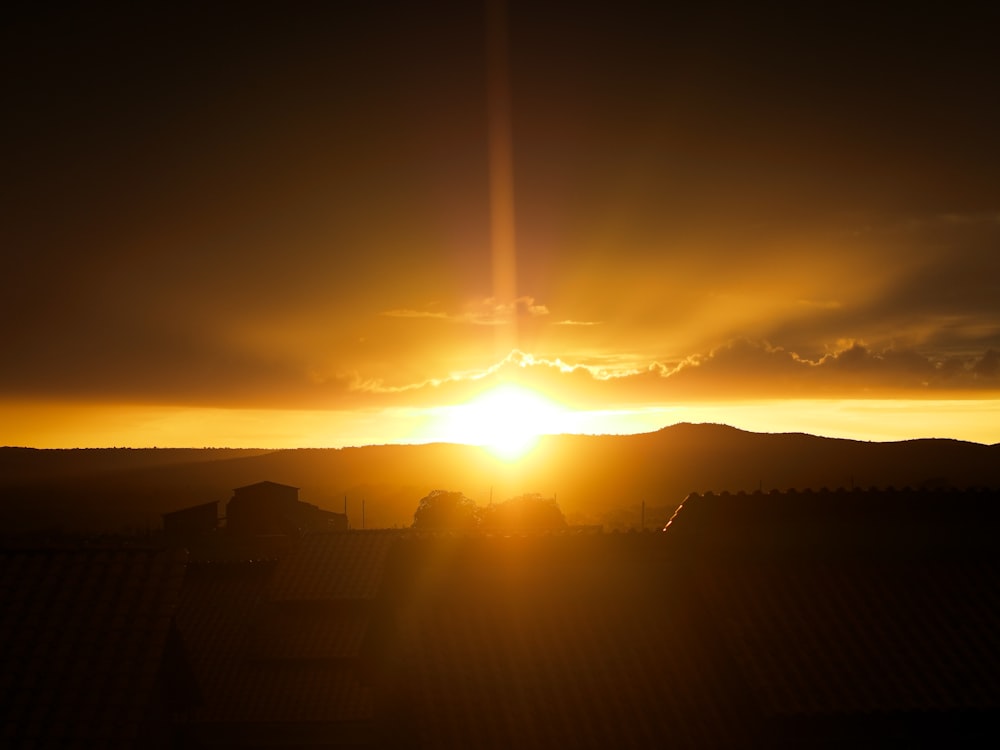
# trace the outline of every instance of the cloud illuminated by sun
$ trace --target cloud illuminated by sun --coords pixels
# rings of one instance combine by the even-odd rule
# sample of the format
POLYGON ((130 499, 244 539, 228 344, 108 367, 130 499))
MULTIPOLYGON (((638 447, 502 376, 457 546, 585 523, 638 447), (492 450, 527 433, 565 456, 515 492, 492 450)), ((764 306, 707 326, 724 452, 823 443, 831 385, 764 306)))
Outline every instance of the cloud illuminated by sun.
POLYGON ((502 384, 463 404, 440 408, 435 422, 426 435, 436 440, 484 446, 500 458, 514 460, 521 457, 534 446, 541 435, 563 432, 572 420, 570 412, 536 392, 514 384, 502 384))

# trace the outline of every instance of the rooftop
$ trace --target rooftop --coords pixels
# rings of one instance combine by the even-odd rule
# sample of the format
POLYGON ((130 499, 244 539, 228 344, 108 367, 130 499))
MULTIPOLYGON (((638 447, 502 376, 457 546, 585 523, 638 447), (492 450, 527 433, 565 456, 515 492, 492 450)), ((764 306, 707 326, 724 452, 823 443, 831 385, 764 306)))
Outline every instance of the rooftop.
POLYGON ((173 551, 142 549, 82 549, 28 549, 0 551, 0 694, 4 710, 0 719, 0 743, 9 746, 87 744, 129 747, 149 741, 151 709, 158 704, 158 688, 184 571, 184 555, 173 551))

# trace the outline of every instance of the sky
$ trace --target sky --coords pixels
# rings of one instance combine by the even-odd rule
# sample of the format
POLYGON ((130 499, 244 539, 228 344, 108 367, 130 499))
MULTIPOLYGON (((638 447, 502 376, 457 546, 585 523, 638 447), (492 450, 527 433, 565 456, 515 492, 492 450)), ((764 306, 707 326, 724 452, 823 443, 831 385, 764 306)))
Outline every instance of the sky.
POLYGON ((544 431, 639 432, 683 421, 723 422, 758 431, 796 431, 872 440, 942 437, 1000 443, 1000 49, 994 42, 1000 11, 955 3, 924 8, 851 3, 719 4, 512 2, 498 10, 486 2, 253 4, 224 9, 177 3, 25 8, 0 30, 4 61, 2 270, 0 274, 0 444, 52 447, 203 445, 283 447, 474 439, 498 419, 544 431))

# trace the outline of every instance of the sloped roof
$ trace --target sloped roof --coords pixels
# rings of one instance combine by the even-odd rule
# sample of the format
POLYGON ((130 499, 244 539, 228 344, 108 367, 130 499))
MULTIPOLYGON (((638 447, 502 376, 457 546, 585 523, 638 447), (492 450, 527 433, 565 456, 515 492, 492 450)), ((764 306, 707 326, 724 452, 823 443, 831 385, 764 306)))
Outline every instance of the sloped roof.
MULTIPOLYGON (((679 513, 667 534, 558 535, 531 537, 422 537, 385 531, 307 534, 279 563, 231 566, 232 580, 226 580, 226 566, 193 566, 177 619, 206 693, 205 705, 192 718, 202 722, 340 727, 385 724, 390 746, 462 747, 755 746, 814 746, 833 725, 812 723, 817 717, 835 722, 845 742, 869 736, 870 723, 852 723, 856 717, 889 716, 892 731, 920 716, 1000 716, 1000 566, 990 544, 995 493, 864 493, 819 491, 733 496, 705 494, 679 513), (376 650, 386 668, 365 674, 356 666, 376 650)), ((947 720, 943 737, 958 725, 947 720)))
POLYGON ((252 631, 251 626, 260 603, 264 587, 276 564, 272 561, 261 562, 195 563, 189 566, 181 594, 176 620, 188 658, 203 695, 204 707, 192 713, 195 718, 222 701, 229 702, 232 688, 240 683, 252 631))
POLYGON ((323 725, 371 719, 375 715, 371 688, 361 684, 357 677, 349 672, 315 664, 261 664, 246 663, 241 667, 237 679, 227 683, 225 692, 206 697, 205 704, 191 716, 198 722, 240 723, 244 725, 301 723, 323 725))
POLYGON ((288 611, 282 608, 270 607, 261 612, 251 637, 248 653, 250 659, 284 661, 352 661, 360 658, 371 623, 371 616, 364 612, 337 613, 336 617, 325 611, 288 611))
POLYGON ((668 612, 577 603, 553 603, 519 611, 503 605, 431 607, 410 614, 401 625, 406 686, 400 703, 409 708, 408 727, 421 746, 446 748, 655 747, 667 741, 674 747, 711 747, 733 744, 742 730, 712 657, 692 635, 688 623, 672 620, 668 612))
POLYGON ((628 540, 597 537, 450 540, 429 538, 406 543, 401 567, 417 591, 405 600, 397 616, 399 681, 390 714, 400 717, 399 736, 412 737, 417 746, 450 748, 649 747, 711 747, 733 745, 744 735, 746 717, 726 678, 727 666, 700 631, 695 613, 670 599, 670 572, 660 569, 659 538, 637 537, 628 540))
POLYGON ((731 653, 760 710, 767 715, 1000 710, 1000 566, 997 561, 969 560, 876 561, 803 561, 791 566, 779 561, 761 561, 737 566, 715 566, 695 572, 695 586, 724 645, 731 653))
POLYGON ((796 717, 813 721, 823 717, 907 716, 907 726, 916 726, 918 716, 956 717, 938 721, 945 734, 964 725, 962 717, 1000 715, 1000 558, 994 542, 1000 516, 1000 492, 984 490, 878 490, 862 491, 797 491, 743 495, 693 495, 680 507, 665 532, 683 585, 678 600, 695 604, 733 661, 733 675, 744 683, 759 715, 785 720, 796 717))
POLYGON ((183 577, 185 554, 164 549, 79 549, 9 550, 0 552, 0 703, 3 707, 0 743, 9 746, 84 744, 125 747, 138 745, 157 698, 157 682, 183 577))
POLYGON ((332 602, 355 602, 375 594, 390 535, 364 532, 306 534, 280 562, 193 565, 185 585, 177 622, 199 681, 203 681, 204 703, 187 717, 191 724, 259 726, 313 727, 307 741, 331 741, 341 730, 368 742, 366 733, 358 729, 359 723, 370 722, 375 714, 373 688, 363 682, 359 662, 371 628, 372 615, 363 609, 326 606, 332 602))
POLYGON ((664 529, 674 547, 685 547, 692 554, 703 552, 713 555, 730 550, 740 553, 801 556, 826 551, 842 555, 867 551, 891 556, 908 555, 930 550, 951 551, 961 554, 973 547, 990 549, 994 546, 994 531, 1000 524, 1000 491, 984 489, 831 489, 742 493, 693 493, 684 500, 664 529))
MULTIPOLYGON (((204 696, 203 704, 190 714, 189 721, 262 723, 273 722, 328 722, 371 717, 372 701, 369 689, 361 685, 353 674, 315 661, 298 663, 293 659, 280 662, 261 663, 255 657, 259 655, 261 634, 259 630, 265 608, 264 592, 277 563, 194 564, 186 581, 177 618, 179 629, 204 696)), ((279 657, 282 646, 275 644, 279 657)))
POLYGON ((875 737, 919 739, 925 727, 937 730, 937 738, 998 739, 995 718, 1000 716, 1000 558, 985 542, 997 527, 978 528, 995 513, 991 493, 859 493, 822 491, 781 493, 754 509, 755 496, 701 496, 669 534, 521 539, 404 539, 398 545, 398 684, 393 713, 402 717, 399 733, 431 747, 672 746, 702 747, 805 746, 875 737))
POLYGON ((392 531, 321 532, 305 535, 281 562, 267 588, 267 598, 273 602, 289 601, 328 601, 371 600, 377 595, 382 582, 389 551, 400 534, 392 531))

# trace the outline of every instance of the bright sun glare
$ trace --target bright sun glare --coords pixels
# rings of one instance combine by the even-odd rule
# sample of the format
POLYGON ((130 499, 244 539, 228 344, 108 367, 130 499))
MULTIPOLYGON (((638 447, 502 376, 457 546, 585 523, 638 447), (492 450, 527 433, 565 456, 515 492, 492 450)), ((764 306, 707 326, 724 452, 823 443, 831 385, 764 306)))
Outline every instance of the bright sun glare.
POLYGON ((514 385, 504 385, 493 389, 465 404, 445 409, 439 427, 440 438, 448 441, 485 446, 497 456, 509 460, 519 458, 535 445, 540 435, 560 432, 566 416, 565 410, 533 391, 514 385))

